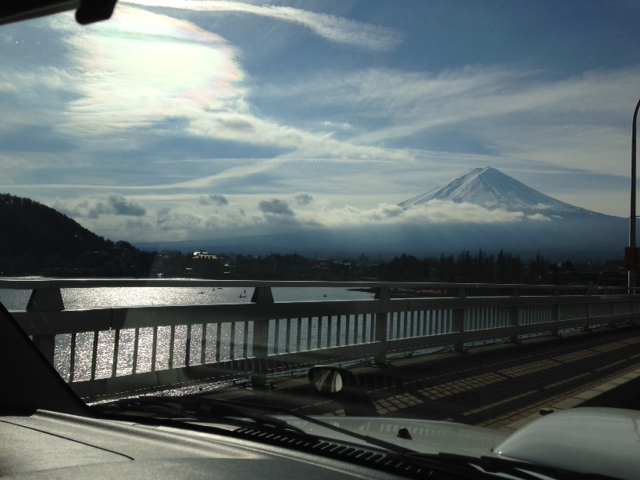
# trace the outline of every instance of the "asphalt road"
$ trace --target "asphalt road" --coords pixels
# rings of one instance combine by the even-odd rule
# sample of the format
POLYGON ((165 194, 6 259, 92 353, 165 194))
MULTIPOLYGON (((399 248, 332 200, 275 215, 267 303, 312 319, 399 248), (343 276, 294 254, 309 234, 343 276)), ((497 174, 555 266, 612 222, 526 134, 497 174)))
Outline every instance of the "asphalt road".
POLYGON ((391 367, 390 371, 371 372, 361 376, 382 415, 446 420, 491 427, 502 428, 538 413, 541 408, 568 408, 585 404, 629 408, 639 406, 640 390, 634 388, 618 389, 618 394, 608 394, 600 403, 596 399, 602 385, 616 385, 617 380, 640 368, 640 327, 630 327, 587 333, 577 333, 563 338, 540 340, 517 346, 490 347, 464 354, 451 355, 431 361, 417 361, 391 367))
MULTIPOLYGON (((371 365, 352 369, 380 415, 407 418, 418 418, 452 421, 475 425, 511 429, 537 416, 541 408, 561 409, 584 405, 610 406, 640 409, 640 369, 640 325, 629 326, 590 332, 576 332, 569 335, 531 340, 519 345, 505 344, 475 348, 464 354, 452 353, 396 359, 389 365, 379 367, 371 365)), ((242 401, 280 405, 307 414, 345 414, 340 403, 311 393, 304 379, 284 379, 271 380, 268 390, 244 392, 242 401)))

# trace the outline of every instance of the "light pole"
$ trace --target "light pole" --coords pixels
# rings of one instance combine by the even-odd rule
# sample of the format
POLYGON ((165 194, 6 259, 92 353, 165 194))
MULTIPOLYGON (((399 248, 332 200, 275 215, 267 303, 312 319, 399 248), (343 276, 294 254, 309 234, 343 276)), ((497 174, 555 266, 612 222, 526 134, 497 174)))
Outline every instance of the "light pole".
POLYGON ((632 126, 632 141, 631 164, 631 183, 630 206, 629 241, 629 248, 626 256, 626 260, 628 272, 628 286, 630 294, 635 294, 636 278, 636 273, 638 262, 638 251, 636 247, 636 143, 637 121, 638 112, 640 108, 640 99, 634 110, 632 126))

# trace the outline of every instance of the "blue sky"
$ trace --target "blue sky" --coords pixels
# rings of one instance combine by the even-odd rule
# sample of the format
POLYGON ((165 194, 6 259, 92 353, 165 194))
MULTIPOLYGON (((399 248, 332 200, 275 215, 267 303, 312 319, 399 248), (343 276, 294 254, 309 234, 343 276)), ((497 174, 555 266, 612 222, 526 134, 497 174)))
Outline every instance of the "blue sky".
MULTIPOLYGON (((0 190, 54 206, 102 236, 136 242, 220 238, 298 230, 409 222, 440 224, 478 218, 478 210, 438 203, 419 212, 401 212, 396 203, 446 183, 470 168, 492 166, 548 195, 590 210, 627 217, 632 112, 640 92, 640 6, 637 2, 543 1, 322 1, 274 2, 138 0, 118 3, 113 20, 82 28, 67 14, 0 27, 0 109, 0 190)), ((514 221, 513 214, 494 214, 481 216, 486 222, 514 221)))

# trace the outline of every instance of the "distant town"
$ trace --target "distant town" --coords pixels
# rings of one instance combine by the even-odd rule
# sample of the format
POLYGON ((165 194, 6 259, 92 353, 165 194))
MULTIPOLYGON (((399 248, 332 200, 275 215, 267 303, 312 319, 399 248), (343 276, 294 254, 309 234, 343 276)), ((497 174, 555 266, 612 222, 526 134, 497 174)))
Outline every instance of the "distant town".
POLYGON ((623 286, 627 280, 622 260, 595 264, 575 263, 569 260, 558 263, 548 261, 541 255, 527 261, 503 251, 493 254, 479 250, 475 252, 464 251, 457 255, 441 255, 437 257, 419 258, 413 255, 401 254, 387 261, 362 255, 356 258, 309 258, 296 253, 288 254, 251 255, 227 253, 166 251, 150 252, 142 251, 125 242, 118 242, 109 250, 88 253, 76 259, 63 258, 51 255, 44 259, 41 269, 22 273, 55 277, 115 277, 160 278, 245 279, 266 280, 342 280, 488 283, 618 285, 623 286))

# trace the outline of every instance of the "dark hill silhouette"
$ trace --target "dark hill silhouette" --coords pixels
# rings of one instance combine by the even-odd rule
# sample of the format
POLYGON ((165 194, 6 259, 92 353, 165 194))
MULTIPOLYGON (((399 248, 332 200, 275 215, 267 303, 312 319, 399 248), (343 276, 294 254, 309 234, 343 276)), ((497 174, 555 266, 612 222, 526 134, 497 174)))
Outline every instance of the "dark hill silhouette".
POLYGON ((65 215, 36 201, 7 194, 0 194, 0 275, 15 275, 29 273, 42 273, 43 268, 65 266, 87 267, 87 258, 102 252, 111 252, 115 246, 113 242, 95 234, 65 215))

